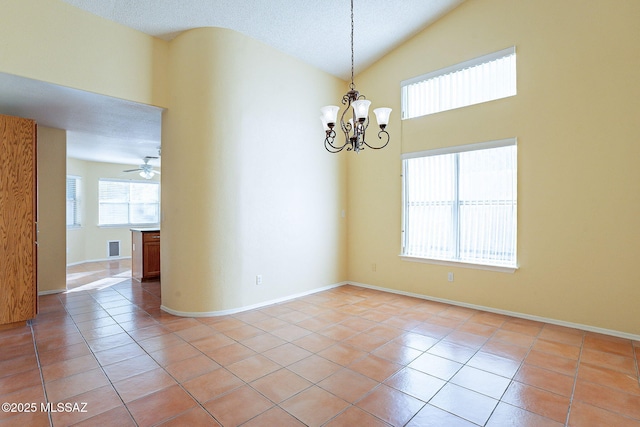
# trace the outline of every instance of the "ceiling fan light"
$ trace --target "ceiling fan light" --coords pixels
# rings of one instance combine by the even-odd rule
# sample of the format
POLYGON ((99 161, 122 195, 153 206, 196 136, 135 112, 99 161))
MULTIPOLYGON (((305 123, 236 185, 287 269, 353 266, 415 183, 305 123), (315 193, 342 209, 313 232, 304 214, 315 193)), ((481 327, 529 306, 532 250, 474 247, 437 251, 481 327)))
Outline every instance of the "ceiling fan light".
POLYGON ((153 177, 155 174, 156 173, 152 170, 142 170, 139 174, 142 178, 149 179, 153 178, 153 177))

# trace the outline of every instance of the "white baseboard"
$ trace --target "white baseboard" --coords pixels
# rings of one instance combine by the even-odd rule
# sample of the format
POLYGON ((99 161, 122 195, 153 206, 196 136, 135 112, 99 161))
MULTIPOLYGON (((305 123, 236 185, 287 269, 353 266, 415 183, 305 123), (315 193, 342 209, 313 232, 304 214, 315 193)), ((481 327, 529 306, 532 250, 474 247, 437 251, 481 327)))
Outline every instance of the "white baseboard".
POLYGON ((173 310, 161 304, 161 309, 167 313, 182 317, 213 317, 234 314, 267 306, 291 300, 309 295, 328 290, 352 283, 350 282, 342 282, 291 295, 255 304, 232 309, 216 311, 202 312, 188 312, 173 310))
POLYGON ((38 296, 48 295, 53 294, 62 293, 67 291, 66 287, 65 289, 48 290, 44 291, 40 291, 38 292, 38 296))
POLYGON ((637 335, 619 331, 601 328, 597 327, 538 316, 498 309, 490 307, 472 304, 408 292, 355 282, 346 282, 352 285, 375 290, 408 296, 468 308, 530 320, 562 326, 592 332, 623 338, 633 340, 640 341, 640 335, 637 335))

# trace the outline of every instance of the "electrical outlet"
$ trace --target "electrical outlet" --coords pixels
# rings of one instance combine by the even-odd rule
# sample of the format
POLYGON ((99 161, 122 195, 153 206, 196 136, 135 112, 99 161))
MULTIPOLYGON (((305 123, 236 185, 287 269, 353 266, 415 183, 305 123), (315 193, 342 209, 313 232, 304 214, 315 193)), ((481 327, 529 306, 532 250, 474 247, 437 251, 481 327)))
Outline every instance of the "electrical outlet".
POLYGON ((377 268, 377 267, 376 263, 372 263, 371 267, 373 272, 376 272, 377 268))
POLYGON ((262 279, 262 275, 256 275, 256 285, 262 285, 263 281, 262 279))
POLYGON ((454 273, 452 272, 448 272, 447 280, 450 282, 453 282, 454 280, 454 273))

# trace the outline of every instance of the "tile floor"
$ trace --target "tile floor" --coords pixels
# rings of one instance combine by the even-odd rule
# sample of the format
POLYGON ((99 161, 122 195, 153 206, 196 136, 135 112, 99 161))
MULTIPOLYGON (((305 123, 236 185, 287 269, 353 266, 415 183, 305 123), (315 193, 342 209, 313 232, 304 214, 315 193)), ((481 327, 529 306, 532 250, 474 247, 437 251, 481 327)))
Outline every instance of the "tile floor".
POLYGON ((179 318, 160 311, 160 286, 158 282, 141 284, 125 279, 114 284, 93 286, 95 277, 67 293, 40 297, 40 313, 31 325, 0 331, 0 403, 37 404, 34 412, 0 412, 0 426, 221 426, 458 426, 640 426, 640 386, 638 372, 640 342, 617 338, 356 287, 346 286, 285 302, 229 316, 206 318, 179 318), (40 403, 52 402, 55 411, 41 411, 40 403))
POLYGON ((67 267, 67 290, 75 289, 76 291, 87 290, 103 289, 125 281, 131 278, 131 259, 117 259, 115 260, 96 262, 91 262, 73 265, 67 267))

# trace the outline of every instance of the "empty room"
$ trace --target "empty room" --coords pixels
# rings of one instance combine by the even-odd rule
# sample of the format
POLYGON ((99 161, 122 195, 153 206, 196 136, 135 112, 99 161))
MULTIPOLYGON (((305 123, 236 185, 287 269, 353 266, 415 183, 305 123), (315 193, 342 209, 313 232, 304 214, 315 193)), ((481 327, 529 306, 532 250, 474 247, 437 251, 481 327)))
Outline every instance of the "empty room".
POLYGON ((495 426, 640 426, 640 268, 640 142, 640 3, 636 0, 345 0, 301 1, 0 0, 0 426, 495 426))

